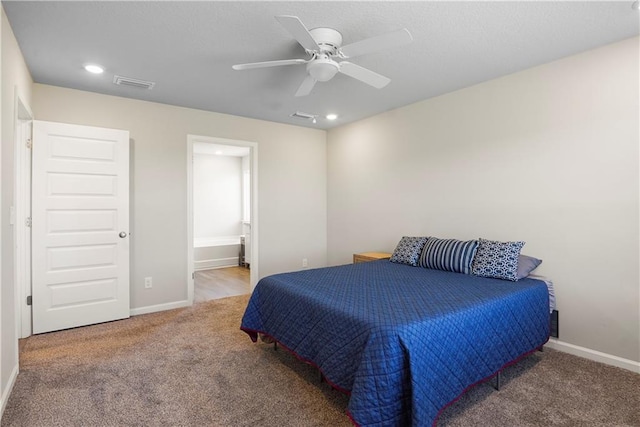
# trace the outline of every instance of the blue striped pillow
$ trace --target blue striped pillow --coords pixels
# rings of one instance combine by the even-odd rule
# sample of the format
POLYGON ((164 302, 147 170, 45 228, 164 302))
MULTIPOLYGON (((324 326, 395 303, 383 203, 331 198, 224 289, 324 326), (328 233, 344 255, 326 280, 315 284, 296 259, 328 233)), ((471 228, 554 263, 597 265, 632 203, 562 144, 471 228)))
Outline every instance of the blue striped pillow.
POLYGON ((469 274, 471 273, 471 267, 478 245, 477 240, 463 241, 452 239, 441 239, 430 237, 425 245, 420 258, 419 264, 421 267, 469 274))

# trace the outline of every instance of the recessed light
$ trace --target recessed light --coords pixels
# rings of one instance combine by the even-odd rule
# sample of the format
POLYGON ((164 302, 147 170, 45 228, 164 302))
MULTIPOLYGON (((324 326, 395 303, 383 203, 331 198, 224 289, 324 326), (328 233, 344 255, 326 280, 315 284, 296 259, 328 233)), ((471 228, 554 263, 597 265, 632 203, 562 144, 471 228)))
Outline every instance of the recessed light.
POLYGON ((327 120, 334 120, 338 118, 337 114, 327 114, 326 117, 327 120))
POLYGON ((632 5, 632 9, 635 10, 640 10, 640 1, 638 1, 636 0, 632 5))
POLYGON ((104 72, 104 69, 100 66, 93 64, 89 64, 84 67, 86 71, 87 71, 94 74, 100 74, 104 72))
POLYGON ((220 150, 218 150, 214 152, 216 153, 214 154, 218 155, 222 155, 224 153, 220 150))

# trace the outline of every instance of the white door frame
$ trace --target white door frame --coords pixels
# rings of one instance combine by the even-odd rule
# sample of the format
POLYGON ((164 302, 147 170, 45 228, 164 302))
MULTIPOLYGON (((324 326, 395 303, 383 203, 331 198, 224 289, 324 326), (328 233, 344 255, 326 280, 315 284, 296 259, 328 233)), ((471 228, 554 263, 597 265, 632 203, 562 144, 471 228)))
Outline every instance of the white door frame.
POLYGON ((258 222, 258 144, 254 142, 213 137, 193 135, 189 134, 187 137, 187 243, 187 268, 188 300, 189 304, 193 304, 194 296, 194 258, 193 233, 193 146, 196 142, 245 147, 249 148, 250 155, 251 187, 251 210, 250 214, 251 232, 251 253, 250 286, 252 292, 255 287, 259 277, 258 271, 259 267, 258 240, 259 233, 258 222))
POLYGON ((14 134, 15 144, 15 187, 14 191, 15 215, 14 237, 15 241, 14 277, 16 285, 16 317, 17 337, 22 338, 30 336, 32 332, 32 316, 31 307, 26 304, 27 297, 31 295, 31 241, 30 226, 27 222, 31 215, 31 148, 33 115, 29 108, 15 91, 15 130, 14 134))

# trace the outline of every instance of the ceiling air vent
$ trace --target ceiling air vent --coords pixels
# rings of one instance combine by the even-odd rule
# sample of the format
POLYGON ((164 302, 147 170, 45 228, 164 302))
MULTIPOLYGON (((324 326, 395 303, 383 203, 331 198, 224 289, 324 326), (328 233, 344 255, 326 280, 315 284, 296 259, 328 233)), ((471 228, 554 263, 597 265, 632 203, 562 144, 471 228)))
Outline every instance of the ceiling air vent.
POLYGON ((306 113, 297 111, 289 116, 291 117, 305 119, 307 120, 316 118, 316 115, 306 113))
POLYGON ((133 87, 150 90, 155 86, 155 82, 147 81, 142 80, 123 76, 115 75, 113 81, 114 84, 133 87))

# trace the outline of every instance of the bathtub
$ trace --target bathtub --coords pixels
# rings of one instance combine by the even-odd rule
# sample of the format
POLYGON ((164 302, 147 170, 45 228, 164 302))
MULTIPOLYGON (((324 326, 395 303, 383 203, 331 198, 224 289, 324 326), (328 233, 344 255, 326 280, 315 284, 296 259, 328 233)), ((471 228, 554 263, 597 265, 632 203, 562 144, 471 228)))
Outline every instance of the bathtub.
POLYGON ((240 241, 242 236, 225 236, 223 237, 216 237, 194 238, 194 270, 202 270, 235 266, 239 266, 240 241))

